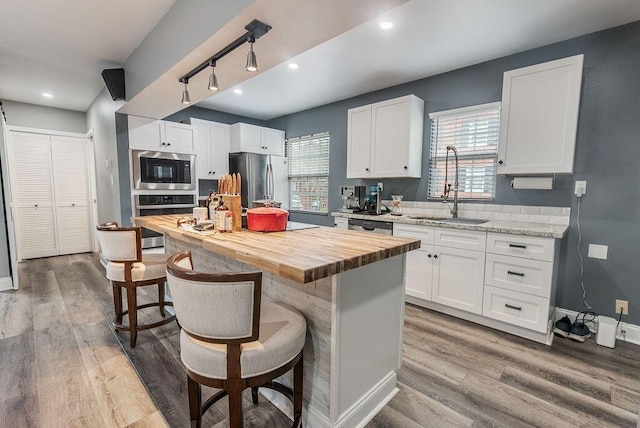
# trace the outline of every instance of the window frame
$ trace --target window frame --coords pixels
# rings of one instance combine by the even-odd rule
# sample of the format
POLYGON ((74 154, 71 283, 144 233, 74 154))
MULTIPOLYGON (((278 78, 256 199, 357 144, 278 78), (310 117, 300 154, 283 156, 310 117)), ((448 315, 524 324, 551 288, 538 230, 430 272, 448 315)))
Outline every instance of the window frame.
POLYGON ((289 203, 289 211, 293 213, 328 216, 330 214, 329 205, 329 187, 330 165, 330 150, 331 140, 330 131, 295 137, 286 139, 285 146, 285 155, 287 158, 287 192, 289 203), (291 162, 291 145, 302 140, 308 141, 327 138, 326 155, 326 173, 314 174, 292 174, 292 166, 295 162, 291 162), (324 201, 325 211, 316 211, 301 209, 293 209, 292 198, 292 179, 302 179, 309 179, 317 178, 326 179, 326 193, 321 195, 324 201))
MULTIPOLYGON (((501 101, 494 102, 429 113, 430 122, 430 143, 428 160, 429 164, 429 173, 427 187, 427 201, 441 201, 443 197, 439 194, 439 188, 431 189, 434 184, 432 177, 432 168, 435 162, 432 158, 433 153, 438 151, 437 145, 434 150, 433 144, 438 144, 443 145, 442 141, 433 141, 434 133, 434 128, 437 120, 448 118, 460 117, 476 112, 480 113, 484 112, 489 113, 497 110, 495 138, 491 142, 494 147, 490 153, 473 153, 458 155, 460 163, 465 160, 492 160, 491 168, 494 169, 492 186, 490 189, 492 195, 483 197, 464 197, 458 196, 460 201, 475 202, 489 202, 495 200, 496 193, 498 156, 500 137, 500 129, 501 101)), ((454 155, 451 151, 449 156, 450 164, 450 178, 455 172, 455 167, 453 164, 454 155)), ((442 159, 444 156, 436 156, 436 159, 442 159)), ((459 193, 465 193, 463 189, 460 189, 459 193)), ((448 181, 453 184, 454 178, 448 181)), ((459 185, 464 181, 461 178, 459 185)), ((454 197, 451 193, 449 198, 454 197)))

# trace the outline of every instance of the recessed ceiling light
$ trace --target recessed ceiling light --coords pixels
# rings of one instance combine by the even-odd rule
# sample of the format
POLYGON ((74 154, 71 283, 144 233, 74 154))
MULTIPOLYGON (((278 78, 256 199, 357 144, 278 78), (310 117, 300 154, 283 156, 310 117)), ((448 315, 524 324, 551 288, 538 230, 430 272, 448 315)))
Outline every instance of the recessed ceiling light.
POLYGON ((298 64, 296 63, 289 63, 288 66, 290 69, 295 69, 299 68, 298 64))
POLYGON ((238 88, 233 90, 234 93, 240 95, 238 94, 242 94, 242 90, 238 88))
POLYGON ((380 23, 380 28, 384 30, 387 30, 392 28, 394 23, 387 21, 384 22, 380 23))
POLYGON ((42 95, 43 97, 52 98, 53 96, 53 94, 48 92, 43 92, 42 95))

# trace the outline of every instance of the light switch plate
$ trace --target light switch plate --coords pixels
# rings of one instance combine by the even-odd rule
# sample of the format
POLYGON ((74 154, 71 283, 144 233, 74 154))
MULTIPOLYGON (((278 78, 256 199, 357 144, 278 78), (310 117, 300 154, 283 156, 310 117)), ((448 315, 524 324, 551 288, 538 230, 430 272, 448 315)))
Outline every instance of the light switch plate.
POLYGON ((588 255, 588 257, 593 258, 605 260, 607 259, 608 250, 608 246, 604 245, 589 244, 588 255))

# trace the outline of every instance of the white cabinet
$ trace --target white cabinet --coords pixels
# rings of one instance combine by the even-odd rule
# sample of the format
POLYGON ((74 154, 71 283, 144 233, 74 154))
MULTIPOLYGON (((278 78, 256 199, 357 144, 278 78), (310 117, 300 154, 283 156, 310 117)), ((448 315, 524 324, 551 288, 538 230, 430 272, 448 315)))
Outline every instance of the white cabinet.
POLYGON ((218 179, 223 175, 228 174, 229 170, 230 132, 230 125, 191 118, 190 123, 194 130, 194 142, 196 158, 196 175, 198 179, 202 179, 211 180, 218 179))
POLYGON ((92 236, 90 194, 90 186, 88 164, 89 143, 83 138, 64 136, 56 136, 10 131, 8 149, 11 180, 16 208, 16 234, 18 242, 18 259, 26 259, 92 251, 92 236))
POLYGON ((284 156, 284 146, 285 132, 280 130, 242 123, 231 124, 231 152, 242 152, 259 153, 280 156, 284 156))
POLYGON ((342 229, 348 229, 348 218, 340 217, 334 217, 334 227, 342 229))
POLYGON ((355 108, 348 110, 347 147, 347 178, 362 178, 421 177, 424 112, 424 101, 413 95, 401 97, 355 108))
POLYGON ((579 109, 583 63, 583 54, 567 58, 504 72, 498 165, 498 174, 520 175, 531 174, 573 173, 575 143, 579 109))
POLYGON ((555 295, 557 264, 556 240, 552 238, 524 237, 506 234, 488 233, 483 310, 483 316, 541 333, 547 333, 555 307, 555 295))
POLYGON ((133 116, 128 116, 129 146, 131 149, 159 151, 190 154, 194 152, 194 130, 192 126, 188 124, 158 120, 143 117, 133 116))
POLYGON ((395 223, 394 228, 394 236, 416 238, 421 240, 421 248, 407 254, 405 285, 405 294, 427 301, 431 301, 479 315, 482 311, 483 283, 485 258, 484 247, 480 252, 476 248, 483 247, 487 233, 481 232, 401 224, 395 223))

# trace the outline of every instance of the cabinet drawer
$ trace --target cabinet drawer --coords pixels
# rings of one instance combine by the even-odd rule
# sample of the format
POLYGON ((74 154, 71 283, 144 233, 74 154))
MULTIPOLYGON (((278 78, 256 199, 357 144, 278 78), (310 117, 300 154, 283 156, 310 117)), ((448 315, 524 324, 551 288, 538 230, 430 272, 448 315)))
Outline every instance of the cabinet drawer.
POLYGON ((434 243, 436 245, 484 252, 486 245, 486 232, 471 231, 445 228, 436 228, 434 243))
POLYGON ((547 326, 549 319, 549 299, 544 298, 493 287, 485 285, 484 289, 483 308, 482 314, 487 317, 539 332, 544 333, 547 331, 547 326))
POLYGON ((393 228, 393 235, 396 236, 413 238, 421 240, 423 247, 426 245, 432 245, 434 242, 434 227, 427 226, 411 225, 406 224, 394 223, 393 228))
POLYGON ((488 253, 486 257, 485 284, 541 297, 548 298, 550 293, 552 281, 552 263, 543 261, 525 259, 514 257, 498 255, 488 253))
POLYGON ((499 254, 552 262, 554 259, 554 254, 555 240, 552 238, 541 238, 515 235, 492 233, 488 233, 487 240, 487 253, 499 254))

